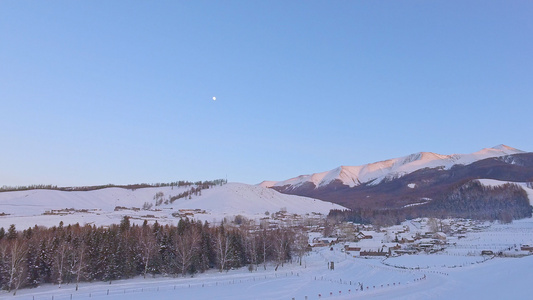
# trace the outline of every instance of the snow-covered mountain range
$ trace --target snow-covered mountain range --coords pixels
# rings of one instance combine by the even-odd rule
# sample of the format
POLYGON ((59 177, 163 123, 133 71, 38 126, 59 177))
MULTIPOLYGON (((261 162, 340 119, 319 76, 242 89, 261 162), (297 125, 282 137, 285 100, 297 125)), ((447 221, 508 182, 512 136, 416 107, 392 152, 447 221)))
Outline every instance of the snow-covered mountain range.
POLYGON ((139 223, 145 220, 167 223, 176 223, 180 215, 193 214, 195 219, 215 222, 237 215, 258 219, 281 210, 300 215, 316 213, 327 214, 331 209, 358 208, 383 209, 409 207, 415 205, 419 206, 450 192, 457 186, 473 180, 491 179, 500 182, 521 182, 524 189, 530 189, 533 178, 533 154, 504 145, 500 145, 469 154, 444 155, 427 152, 421 152, 402 157, 359 166, 342 166, 330 171, 300 176, 280 182, 266 181, 258 185, 231 183, 202 190, 199 194, 170 201, 174 197, 186 191, 192 187, 107 188, 89 191, 46 190, 41 189, 0 193, 0 227, 6 227, 13 223, 23 227, 38 225, 53 226, 62 221, 66 224, 74 223, 104 225, 116 223, 125 215, 132 217, 132 221, 139 223), (160 205, 155 206, 156 194, 160 194, 160 205), (146 203, 153 204, 152 208, 143 208, 146 203))
MULTIPOLYGON (((458 192, 459 188, 477 180, 489 179, 504 182, 520 183, 523 189, 533 185, 533 153, 527 152, 504 145, 500 145, 468 154, 459 154, 445 155, 427 152, 421 152, 398 158, 357 166, 342 166, 330 171, 300 176, 279 182, 265 181, 260 186, 272 188, 282 193, 304 196, 328 201, 342 205, 351 209, 386 210, 407 208, 421 215, 433 213, 440 210, 451 211, 447 206, 447 197, 458 192)), ((487 190, 480 193, 476 200, 471 197, 458 197, 474 201, 470 204, 463 203, 460 209, 455 205, 456 210, 466 209, 470 205, 479 205, 497 196, 487 194, 494 192, 487 190)), ((522 212, 527 214, 527 204, 523 202, 524 194, 508 200, 520 202, 522 212)), ((502 199, 508 197, 500 195, 502 199)))
POLYGON ((338 181, 350 187, 354 187, 363 184, 375 185, 385 181, 398 178, 424 168, 438 168, 446 170, 455 165, 467 165, 480 160, 514 154, 525 153, 524 151, 507 146, 502 144, 491 148, 486 148, 474 153, 468 154, 459 154, 445 155, 429 152, 419 152, 406 156, 372 163, 360 166, 341 166, 329 171, 300 176, 279 182, 273 181, 265 181, 259 184, 264 187, 286 187, 285 190, 295 189, 305 184, 312 184, 316 188, 322 187, 327 185, 334 181, 338 181))

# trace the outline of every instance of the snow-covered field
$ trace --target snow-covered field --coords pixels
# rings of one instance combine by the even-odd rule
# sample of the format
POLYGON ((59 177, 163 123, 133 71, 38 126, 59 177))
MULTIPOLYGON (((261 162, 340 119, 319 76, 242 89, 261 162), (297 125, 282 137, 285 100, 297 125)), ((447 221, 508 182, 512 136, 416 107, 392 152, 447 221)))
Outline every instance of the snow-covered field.
MULTIPOLYGON (((92 298, 113 300, 160 299, 324 299, 530 299, 533 295, 533 287, 530 283, 533 266, 533 256, 518 258, 494 258, 482 263, 475 263, 455 268, 438 266, 425 269, 405 269, 386 266, 378 259, 367 259, 355 258, 340 251, 341 246, 337 244, 332 252, 329 247, 316 248, 306 257, 302 266, 296 263, 288 264, 275 271, 273 266, 268 265, 265 271, 261 265, 255 273, 244 269, 220 273, 215 271, 184 278, 166 278, 162 277, 145 279, 140 278, 103 283, 83 283, 77 292, 73 285, 63 285, 60 290, 57 286, 51 285, 17 291, 16 297, 0 291, 0 298, 9 299, 88 299, 92 298), (334 262, 334 270, 328 270, 328 262, 334 262)), ((397 258, 399 263, 411 266, 416 265, 423 257, 412 255, 397 258)), ((437 255, 430 256, 437 266, 442 257, 437 255)))
MULTIPOLYGON (((4 291, 0 292, 0 298, 37 300, 46 299, 89 299, 130 300, 156 298, 161 299, 340 299, 532 299, 533 287, 530 283, 533 266, 533 257, 524 251, 520 251, 520 244, 533 244, 533 219, 525 219, 506 224, 472 222, 472 228, 460 240, 451 236, 445 250, 434 254, 403 255, 398 257, 365 259, 353 256, 343 251, 343 244, 338 244, 331 247, 315 247, 304 259, 302 265, 295 262, 287 263, 276 271, 272 265, 260 266, 252 273, 246 268, 220 273, 214 270, 203 274, 174 278, 170 277, 138 278, 110 282, 83 283, 77 292, 74 285, 44 285, 37 288, 18 290, 16 297, 4 291), (480 252, 487 249, 502 250, 503 256, 482 256, 480 252), (327 268, 333 261, 334 271, 327 268)), ((403 224, 421 232, 427 229, 415 222, 408 221, 403 224)))

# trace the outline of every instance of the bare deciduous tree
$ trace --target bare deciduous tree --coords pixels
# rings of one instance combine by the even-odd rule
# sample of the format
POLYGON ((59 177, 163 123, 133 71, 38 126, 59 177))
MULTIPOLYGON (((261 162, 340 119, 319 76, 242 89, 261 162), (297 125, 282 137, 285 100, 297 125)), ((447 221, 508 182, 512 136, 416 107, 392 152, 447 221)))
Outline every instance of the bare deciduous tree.
POLYGON ((272 232, 272 240, 271 240, 275 258, 276 264, 275 270, 277 271, 280 265, 282 266, 287 259, 289 255, 290 250, 290 246, 294 240, 294 233, 288 228, 279 228, 272 232))
POLYGON ((215 251, 220 272, 226 269, 227 265, 231 259, 231 243, 229 235, 226 234, 222 226, 217 232, 215 238, 215 251))
POLYGON ((264 269, 266 270, 266 263, 268 255, 268 251, 270 250, 271 245, 270 241, 270 237, 268 229, 268 223, 266 222, 262 222, 261 227, 262 228, 259 234, 260 251, 262 252, 262 260, 264 269))
POLYGON ((196 226, 195 225, 187 227, 189 228, 181 233, 177 233, 174 240, 175 242, 176 261, 183 276, 185 276, 191 265, 195 256, 198 252, 201 235, 196 226))
POLYGON ((10 241, 7 246, 2 252, 6 252, 2 256, 6 258, 9 263, 9 279, 7 284, 8 288, 8 292, 14 291, 13 295, 16 295, 17 290, 23 282, 25 278, 26 271, 26 267, 24 263, 26 255, 27 248, 27 244, 17 239, 10 241))
POLYGON ((78 244, 74 246, 76 248, 72 249, 72 255, 70 269, 71 274, 72 274, 76 276, 76 291, 78 290, 79 286, 80 279, 82 279, 86 265, 85 262, 85 257, 86 247, 83 242, 78 244))
POLYGON ((302 265, 302 259, 307 251, 308 250, 309 242, 309 238, 307 233, 302 227, 296 234, 295 232, 294 241, 294 249, 298 258, 299 264, 302 265))
POLYGON ((66 271, 67 260, 67 256, 70 252, 71 250, 68 244, 64 241, 60 241, 56 251, 55 250, 56 256, 54 260, 54 267, 57 278, 58 287, 61 288, 66 271))
POLYGON ((140 233, 139 240, 139 244, 141 251, 141 255, 144 266, 143 277, 146 278, 146 273, 147 275, 150 260, 154 255, 157 250, 157 242, 149 226, 143 226, 140 233))

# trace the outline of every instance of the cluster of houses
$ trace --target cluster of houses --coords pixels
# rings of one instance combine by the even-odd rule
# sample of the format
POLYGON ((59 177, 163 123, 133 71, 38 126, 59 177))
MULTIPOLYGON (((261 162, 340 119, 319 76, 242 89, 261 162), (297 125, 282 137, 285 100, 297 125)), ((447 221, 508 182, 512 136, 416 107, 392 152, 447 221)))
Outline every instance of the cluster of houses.
POLYGON ((332 237, 325 238, 321 237, 315 237, 310 244, 311 247, 315 247, 330 246, 334 244, 341 243, 345 244, 342 250, 355 257, 381 257, 396 256, 404 254, 415 254, 421 252, 433 253, 444 249, 444 246, 447 242, 447 235, 442 232, 411 232, 409 226, 405 225, 392 226, 385 230, 381 230, 368 225, 364 225, 349 223, 343 223, 332 237))
POLYGON ((346 243, 344 246, 344 250, 350 255, 363 257, 370 256, 396 256, 404 254, 415 254, 420 252, 433 253, 440 251, 444 249, 443 245, 446 244, 446 235, 440 232, 434 233, 429 232, 423 235, 417 235, 398 238, 397 236, 392 242, 387 242, 382 239, 375 239, 365 234, 364 239, 357 242, 346 243))
MULTIPOLYGON (((406 254, 429 253, 436 253, 456 244, 458 240, 467 237, 469 232, 473 233, 485 230, 489 225, 481 221, 454 219, 444 220, 416 219, 404 224, 383 228, 351 223, 338 224, 333 234, 328 237, 324 238, 317 234, 310 243, 311 247, 331 246, 335 244, 342 244, 346 254, 356 257, 388 257, 406 254)), ((514 245, 516 251, 521 251, 520 255, 533 254, 533 244, 521 244, 520 246, 514 245)), ((501 250, 497 251, 490 249, 479 249, 481 255, 492 256, 501 254, 501 250)), ((514 247, 509 247, 508 252, 514 247)))
POLYGON ((172 216, 179 218, 194 218, 195 214, 206 214, 206 211, 201 209, 179 209, 178 212, 176 212, 172 213, 172 216))
MULTIPOLYGON (((265 227, 274 229, 280 226, 295 228, 296 232, 307 232, 309 236, 309 248, 320 247, 329 247, 334 250, 333 245, 338 244, 343 245, 342 250, 348 255, 356 257, 392 257, 406 254, 429 253, 436 253, 456 244, 457 240, 468 237, 466 233, 480 231, 486 228, 486 224, 477 221, 463 220, 438 220, 436 224, 426 219, 418 219, 399 225, 383 228, 360 224, 356 224, 348 222, 336 223, 329 221, 320 214, 314 214, 298 215, 289 213, 283 209, 277 212, 265 214, 259 221, 250 219, 244 221, 250 230, 258 230, 265 227)), ((481 255, 497 255, 492 250, 480 249, 481 255)), ((527 245, 522 245, 520 250, 533 252, 533 246, 527 245)), ((193 211, 179 211, 187 216, 193 211)))
POLYGON ((62 209, 54 209, 45 211, 42 215, 58 215, 63 216, 76 213, 88 213, 90 212, 95 213, 101 211, 101 209, 79 209, 69 208, 66 208, 62 209))

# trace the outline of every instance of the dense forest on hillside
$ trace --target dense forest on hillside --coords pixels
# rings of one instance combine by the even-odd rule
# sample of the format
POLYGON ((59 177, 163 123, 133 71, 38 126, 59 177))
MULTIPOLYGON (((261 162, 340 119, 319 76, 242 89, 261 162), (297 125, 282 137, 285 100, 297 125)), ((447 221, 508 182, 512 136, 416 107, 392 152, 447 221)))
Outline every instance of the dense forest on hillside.
POLYGON ((507 223, 515 219, 527 218, 532 216, 532 209, 526 192, 519 186, 515 184, 508 184, 492 187, 482 185, 479 181, 475 180, 457 185, 449 192, 435 199, 427 199, 417 204, 412 204, 404 208, 384 209, 378 209, 362 208, 350 210, 331 210, 328 217, 339 220, 350 221, 358 223, 372 223, 378 225, 389 225, 398 224, 405 220, 419 217, 462 218, 502 222, 507 223))
POLYGON ((479 181, 475 180, 456 186, 451 192, 446 195, 428 203, 427 206, 421 206, 422 212, 426 209, 433 212, 436 217, 447 215, 455 217, 485 220, 499 220, 503 222, 509 222, 514 219, 528 218, 532 216, 532 208, 529 202, 528 196, 524 189, 515 184, 506 184, 492 187, 482 185, 479 181))
POLYGON ((276 268, 294 257, 301 258, 307 249, 307 235, 303 239, 299 232, 289 228, 270 229, 266 226, 254 228, 242 224, 238 227, 224 224, 218 226, 181 219, 177 226, 153 224, 132 225, 126 216, 120 224, 107 227, 84 226, 74 225, 46 228, 36 226, 19 232, 13 224, 7 231, 0 227, 0 287, 11 292, 23 287, 35 287, 42 283, 65 284, 77 284, 82 281, 109 281, 142 275, 146 276, 160 274, 172 276, 182 276, 214 269, 221 271, 248 265, 249 271, 254 271, 259 265, 273 262, 276 268))

